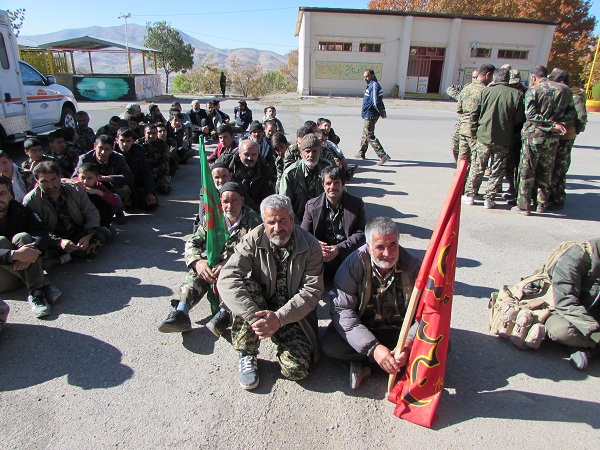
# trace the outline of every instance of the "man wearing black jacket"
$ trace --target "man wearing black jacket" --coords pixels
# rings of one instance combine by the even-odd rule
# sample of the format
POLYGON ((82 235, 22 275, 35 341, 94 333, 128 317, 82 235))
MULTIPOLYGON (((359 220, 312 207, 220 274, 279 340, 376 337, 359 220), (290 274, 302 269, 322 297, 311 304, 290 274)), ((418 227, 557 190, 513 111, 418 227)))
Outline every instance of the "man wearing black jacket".
MULTIPOLYGON (((37 318, 50 314, 50 304, 57 300, 62 293, 45 279, 40 254, 48 248, 50 241, 48 232, 43 224, 33 212, 12 198, 11 181, 0 176, 0 292, 8 292, 19 287, 24 283, 28 291, 28 302, 37 318)), ((8 313, 8 305, 0 300, 0 332, 4 326, 8 313)))

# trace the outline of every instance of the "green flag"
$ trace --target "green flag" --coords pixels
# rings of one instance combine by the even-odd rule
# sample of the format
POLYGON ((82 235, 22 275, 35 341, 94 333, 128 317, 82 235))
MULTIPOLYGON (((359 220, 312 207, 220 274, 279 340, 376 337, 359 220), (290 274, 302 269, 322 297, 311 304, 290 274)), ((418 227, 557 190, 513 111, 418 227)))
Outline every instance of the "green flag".
MULTIPOLYGON (((205 152, 204 143, 204 139, 200 135, 199 150, 201 175, 202 193, 204 203, 205 219, 207 229, 206 238, 206 247, 208 263, 211 268, 217 265, 220 261, 220 257, 227 240, 227 230, 219 198, 219 194, 213 181, 205 152)), ((216 285, 212 284, 207 294, 213 315, 219 310, 219 299, 216 290, 216 285)))

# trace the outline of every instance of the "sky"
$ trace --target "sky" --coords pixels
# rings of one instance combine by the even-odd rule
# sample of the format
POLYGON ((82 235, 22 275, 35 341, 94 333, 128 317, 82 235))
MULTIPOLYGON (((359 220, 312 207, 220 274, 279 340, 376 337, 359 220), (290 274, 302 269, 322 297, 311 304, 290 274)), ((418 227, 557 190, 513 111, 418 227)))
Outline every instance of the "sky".
MULTIPOLYGON (((298 38, 294 36, 299 6, 351 8, 356 9, 367 9, 368 0, 300 1, 279 1, 271 9, 267 5, 274 2, 250 2, 246 0, 227 0, 219 2, 212 0, 180 0, 172 3, 162 0, 149 0, 127 3, 111 0, 90 1, 80 0, 61 0, 57 2, 50 2, 46 0, 23 0, 19 1, 5 0, 0 8, 14 10, 18 8, 26 8, 24 24, 21 35, 33 35, 49 33, 66 29, 81 28, 91 26, 115 26, 124 24, 124 19, 118 17, 130 13, 129 23, 145 26, 147 22, 165 21, 170 22, 173 27, 199 40, 221 49, 230 49, 247 47, 273 51, 280 54, 285 54, 298 47, 298 38)), ((600 19, 600 0, 592 1, 591 14, 600 19)), ((596 26, 596 34, 600 34, 600 25, 596 26)))

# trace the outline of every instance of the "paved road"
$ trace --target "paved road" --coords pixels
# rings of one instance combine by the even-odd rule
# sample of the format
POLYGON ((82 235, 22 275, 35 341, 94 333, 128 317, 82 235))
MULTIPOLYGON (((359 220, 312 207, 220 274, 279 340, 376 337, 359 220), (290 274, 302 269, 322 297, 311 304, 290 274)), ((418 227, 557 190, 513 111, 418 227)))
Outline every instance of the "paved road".
MULTIPOLYGON (((432 431, 393 417, 393 405, 385 400, 386 377, 380 372, 355 391, 350 391, 346 363, 322 359, 308 379, 297 384, 283 379, 278 372, 271 346, 263 344, 259 362, 261 385, 253 392, 242 391, 237 384, 236 356, 226 339, 216 340, 204 326, 210 315, 206 302, 192 310, 193 332, 165 336, 155 331, 184 277, 183 246, 191 229, 199 185, 197 157, 178 171, 171 196, 161 197, 161 208, 153 215, 130 215, 115 241, 95 259, 57 268, 49 276, 65 293, 47 320, 35 320, 24 300, 24 289, 5 296, 11 306, 10 324, 0 338, 0 426, 3 448, 274 448, 395 449, 406 445, 415 448, 595 448, 599 439, 600 362, 584 373, 569 368, 563 350, 549 345, 536 352, 521 352, 487 334, 489 294, 504 284, 512 283, 541 265, 548 253, 562 240, 583 240, 600 236, 600 170, 600 115, 591 115, 587 131, 577 139, 569 178, 567 207, 559 214, 519 216, 502 204, 495 210, 485 210, 481 204, 463 208, 451 338, 453 345, 448 361, 445 390, 438 409, 440 419, 432 431)), ((448 142, 455 118, 454 103, 387 100, 388 118, 377 123, 377 134, 394 161, 379 168, 373 158, 363 162, 348 191, 365 199, 369 216, 390 215, 401 225, 401 243, 422 258, 455 169, 448 142)), ((355 154, 361 135, 360 99, 315 98, 301 100, 288 96, 249 103, 257 117, 265 104, 274 103, 289 134, 309 118, 330 117, 347 157, 355 154)), ((111 115, 122 111, 124 104, 84 104, 79 105, 90 112, 94 129, 106 123, 111 115)), ((322 330, 328 323, 326 303, 322 301, 318 311, 322 330)), ((232 112, 234 101, 223 102, 224 111, 232 112)))

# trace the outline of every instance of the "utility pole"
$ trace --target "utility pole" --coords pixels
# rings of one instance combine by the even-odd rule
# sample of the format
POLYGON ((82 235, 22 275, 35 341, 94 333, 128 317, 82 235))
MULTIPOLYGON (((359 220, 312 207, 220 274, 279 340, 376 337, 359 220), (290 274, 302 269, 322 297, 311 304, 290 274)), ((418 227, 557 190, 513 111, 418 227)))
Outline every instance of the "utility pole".
POLYGON ((117 18, 121 19, 122 17, 125 21, 126 46, 127 57, 128 61, 129 69, 129 74, 131 77, 132 73, 132 66, 129 48, 128 41, 128 32, 127 19, 131 17, 130 13, 125 14, 121 12, 121 15, 117 18))

